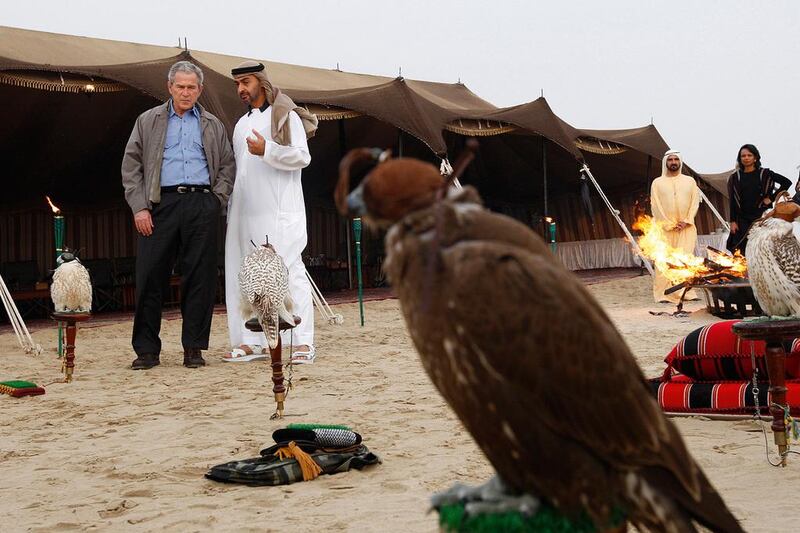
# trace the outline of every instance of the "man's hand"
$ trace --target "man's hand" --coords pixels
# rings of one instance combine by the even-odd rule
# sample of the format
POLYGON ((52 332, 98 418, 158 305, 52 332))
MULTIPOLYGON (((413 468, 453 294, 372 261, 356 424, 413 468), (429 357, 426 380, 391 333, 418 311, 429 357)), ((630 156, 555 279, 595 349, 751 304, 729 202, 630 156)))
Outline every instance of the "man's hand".
POLYGON ((150 210, 146 209, 143 209, 134 214, 134 220, 136 228, 139 233, 144 236, 148 236, 152 235, 154 225, 152 221, 150 210))
POLYGON ((732 234, 736 234, 738 231, 738 224, 735 222, 730 222, 730 233, 732 234))
POLYGON ((763 205, 765 206, 769 206, 772 204, 772 200, 768 197, 765 197, 762 202, 763 205))
POLYGON ((265 138, 254 129, 252 131, 256 139, 249 137, 246 138, 248 149, 251 154, 259 156, 263 156, 265 152, 265 145, 266 143, 265 138))
POLYGON ((689 227, 690 225, 689 223, 681 221, 676 224, 675 229, 677 231, 681 231, 689 227))

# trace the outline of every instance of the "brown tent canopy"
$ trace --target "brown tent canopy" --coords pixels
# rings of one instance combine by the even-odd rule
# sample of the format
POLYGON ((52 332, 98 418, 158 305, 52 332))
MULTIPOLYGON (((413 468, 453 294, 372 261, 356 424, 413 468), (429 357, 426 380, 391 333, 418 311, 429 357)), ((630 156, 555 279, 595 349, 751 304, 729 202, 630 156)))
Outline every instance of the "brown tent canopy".
MULTIPOLYGON (((321 118, 320 129, 310 143, 314 158, 303 176, 309 212, 309 255, 346 256, 346 226, 337 216, 330 201, 338 162, 346 149, 359 146, 379 146, 436 163, 442 158, 459 152, 466 136, 480 137, 481 153, 463 181, 478 186, 489 205, 532 224, 535 217, 546 213, 559 219, 559 241, 616 237, 621 235, 604 206, 594 197, 596 217, 589 218, 580 202, 579 165, 587 163, 627 223, 631 222, 633 199, 645 193, 667 145, 653 126, 628 130, 580 130, 559 119, 543 97, 514 107, 498 108, 477 96, 461 83, 450 84, 360 74, 264 61, 274 83, 321 118)), ((43 267, 52 263, 45 210, 31 215, 31 208, 42 209, 45 193, 81 218, 67 227, 75 240, 102 240, 88 244, 88 257, 131 255, 133 238, 119 180, 119 167, 124 145, 137 114, 168 98, 166 72, 176 60, 190 60, 203 68, 205 79, 201 103, 223 120, 230 132, 244 109, 235 93, 229 73, 244 58, 213 53, 0 27, 0 97, 6 103, 0 117, 0 155, 3 159, 6 188, 0 211, 0 260, 36 258, 43 267), (18 222, 19 212, 34 217, 28 222, 18 222)))

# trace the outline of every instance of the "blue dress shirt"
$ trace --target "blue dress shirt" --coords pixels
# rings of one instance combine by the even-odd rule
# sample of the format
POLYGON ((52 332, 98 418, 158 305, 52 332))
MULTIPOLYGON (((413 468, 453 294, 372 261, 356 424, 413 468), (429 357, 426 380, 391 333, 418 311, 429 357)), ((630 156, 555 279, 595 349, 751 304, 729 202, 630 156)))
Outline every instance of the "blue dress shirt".
POLYGON ((203 146, 199 109, 195 106, 181 117, 176 113, 170 99, 168 121, 161 173, 161 186, 190 185, 210 185, 208 166, 203 146))

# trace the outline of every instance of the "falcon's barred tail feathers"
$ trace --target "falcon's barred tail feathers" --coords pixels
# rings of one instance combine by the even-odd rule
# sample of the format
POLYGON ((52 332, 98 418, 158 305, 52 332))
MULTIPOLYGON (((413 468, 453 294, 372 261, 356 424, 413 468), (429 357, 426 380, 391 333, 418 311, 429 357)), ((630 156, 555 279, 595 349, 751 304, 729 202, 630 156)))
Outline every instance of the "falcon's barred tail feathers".
POLYGON ((243 259, 238 278, 240 287, 243 318, 248 319, 255 315, 259 322, 267 339, 269 347, 273 349, 277 347, 279 336, 279 321, 281 317, 293 324, 292 315, 294 304, 289 291, 288 270, 283 261, 272 246, 268 244, 257 248, 243 259))
POLYGON ((388 227, 384 267, 399 301, 408 329, 427 374, 497 471, 498 476, 514 491, 528 493, 546 500, 567 516, 588 515, 599 528, 607 524, 615 510, 623 510, 630 522, 655 531, 694 531, 694 521, 714 531, 737 533, 743 530, 688 451, 675 426, 667 419, 650 393, 640 367, 604 310, 579 280, 561 264, 541 238, 522 223, 484 209, 476 190, 469 185, 442 198, 446 183, 433 165, 403 158, 379 163, 349 197, 349 165, 378 151, 364 150, 348 154, 342 161, 336 201, 341 213, 365 215, 367 221, 388 227), (475 312, 493 301, 491 312, 475 312))

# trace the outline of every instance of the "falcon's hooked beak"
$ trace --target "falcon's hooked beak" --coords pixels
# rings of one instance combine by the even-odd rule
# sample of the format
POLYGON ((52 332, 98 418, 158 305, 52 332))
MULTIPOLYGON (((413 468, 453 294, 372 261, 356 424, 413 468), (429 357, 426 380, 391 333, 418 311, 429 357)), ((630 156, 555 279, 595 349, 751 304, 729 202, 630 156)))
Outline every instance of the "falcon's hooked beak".
POLYGON ((64 251, 57 259, 56 261, 58 265, 76 260, 77 260, 76 256, 71 252, 67 251, 64 251))
POLYGON ((346 216, 362 216, 365 209, 363 201, 363 183, 360 185, 348 195, 350 180, 350 169, 353 164, 359 161, 371 159, 380 164, 387 160, 391 155, 391 150, 385 150, 378 148, 356 148, 347 153, 340 163, 339 168, 339 179, 334 194, 335 203, 341 215, 346 216), (357 198, 351 201, 350 197, 358 191, 357 198))
POLYGON ((347 196, 347 215, 351 217, 361 217, 366 215, 366 206, 363 194, 364 190, 363 181, 347 196))
POLYGON ((779 201, 784 198, 791 198, 790 194, 786 191, 782 191, 775 199, 773 210, 762 217, 762 219, 773 218, 778 218, 789 222, 793 222, 800 217, 800 205, 791 200, 785 201, 779 201))

